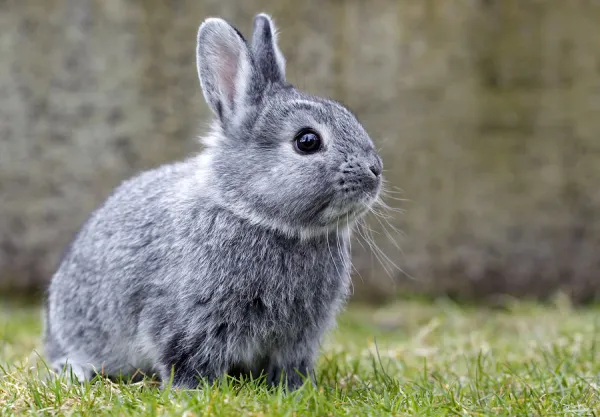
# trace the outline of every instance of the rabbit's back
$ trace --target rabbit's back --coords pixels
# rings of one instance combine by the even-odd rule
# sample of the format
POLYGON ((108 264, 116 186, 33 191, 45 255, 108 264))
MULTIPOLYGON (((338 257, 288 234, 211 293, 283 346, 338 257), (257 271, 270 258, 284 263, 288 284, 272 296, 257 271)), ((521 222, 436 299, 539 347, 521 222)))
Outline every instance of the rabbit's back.
MULTIPOLYGON (((130 345, 136 333, 138 319, 144 307, 153 296, 155 288, 152 283, 169 268, 168 249, 173 246, 173 231, 174 225, 167 201, 172 200, 178 183, 191 174, 192 164, 187 161, 153 169, 126 181, 114 190, 111 196, 89 217, 65 253, 49 287, 45 319, 46 349, 51 361, 59 361, 64 357, 69 357, 71 361, 86 360, 97 357, 107 357, 106 368, 122 368, 125 359, 140 358, 140 346, 130 345)), ((130 363, 137 367, 144 364, 130 363)))

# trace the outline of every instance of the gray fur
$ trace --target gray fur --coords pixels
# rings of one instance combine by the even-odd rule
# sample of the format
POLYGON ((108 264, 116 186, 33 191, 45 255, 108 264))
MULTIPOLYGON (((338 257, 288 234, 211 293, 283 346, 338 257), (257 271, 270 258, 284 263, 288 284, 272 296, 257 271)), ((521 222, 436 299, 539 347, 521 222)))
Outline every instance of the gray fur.
POLYGON ((311 373, 321 337, 331 327, 348 294, 350 281, 349 238, 353 222, 365 213, 379 194, 381 162, 367 133, 351 112, 336 102, 304 94, 285 82, 283 57, 276 46, 273 23, 267 15, 257 15, 251 50, 237 30, 221 19, 209 19, 201 25, 198 36, 198 71, 206 100, 216 114, 213 132, 205 138, 205 151, 195 157, 148 171, 122 183, 99 209, 91 215, 70 246, 50 284, 45 315, 45 353, 56 372, 67 366, 80 379, 90 378, 97 371, 109 376, 130 375, 139 370, 147 374, 157 373, 165 383, 174 371, 174 386, 194 389, 200 376, 211 381, 226 373, 265 374, 272 384, 283 378, 294 389, 311 373), (320 132, 325 146, 315 154, 301 154, 294 149, 294 135, 305 126, 320 132))

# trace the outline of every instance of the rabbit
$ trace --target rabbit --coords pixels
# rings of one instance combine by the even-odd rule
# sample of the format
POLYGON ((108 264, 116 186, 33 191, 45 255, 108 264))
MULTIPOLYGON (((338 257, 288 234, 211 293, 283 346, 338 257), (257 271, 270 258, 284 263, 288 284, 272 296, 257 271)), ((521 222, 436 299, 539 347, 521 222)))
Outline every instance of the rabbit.
POLYGON ((286 81, 284 56, 278 47, 276 29, 269 14, 256 14, 250 43, 236 28, 222 18, 210 17, 202 22, 197 33, 197 70, 203 95, 214 116, 201 152, 186 159, 148 170, 122 182, 85 222, 63 256, 47 290, 43 335, 45 356, 53 373, 68 372, 81 382, 98 375, 120 377, 139 373, 158 376, 163 386, 194 390, 201 381, 213 382, 227 375, 250 375, 295 390, 309 380, 315 383, 314 367, 322 337, 334 324, 350 293, 350 242, 352 226, 376 203, 382 183, 382 161, 364 127, 350 110, 336 101, 307 94, 286 81))

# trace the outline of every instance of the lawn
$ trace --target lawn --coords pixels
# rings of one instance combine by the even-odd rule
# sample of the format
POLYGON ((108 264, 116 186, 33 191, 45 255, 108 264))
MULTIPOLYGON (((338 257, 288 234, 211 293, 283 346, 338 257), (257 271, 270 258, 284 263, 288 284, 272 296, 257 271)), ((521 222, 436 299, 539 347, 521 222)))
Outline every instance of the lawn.
POLYGON ((377 309, 360 305, 351 305, 340 318, 338 328, 325 340, 317 371, 317 387, 307 384, 298 391, 286 394, 279 389, 270 389, 254 381, 225 381, 193 391, 160 390, 150 381, 128 384, 100 380, 84 385, 69 384, 65 381, 43 382, 44 368, 38 356, 40 324, 38 307, 25 305, 0 298, 0 415, 118 415, 237 416, 420 415, 508 415, 513 416, 596 415, 600 414, 600 364, 597 344, 600 312, 597 308, 575 309, 564 303, 543 306, 517 302, 502 309, 458 306, 450 302, 429 303, 412 301, 397 302, 377 309))

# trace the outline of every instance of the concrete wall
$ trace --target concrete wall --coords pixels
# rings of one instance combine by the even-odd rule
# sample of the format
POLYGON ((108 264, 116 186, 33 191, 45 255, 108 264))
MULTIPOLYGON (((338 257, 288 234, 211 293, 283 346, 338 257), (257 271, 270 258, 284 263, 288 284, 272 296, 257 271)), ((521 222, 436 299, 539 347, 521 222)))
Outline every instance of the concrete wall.
POLYGON ((0 287, 29 288, 49 280, 62 251, 85 218, 121 180, 138 171, 180 157, 198 148, 193 138, 203 131, 208 115, 196 78, 194 49, 196 29, 206 15, 224 16, 248 33, 255 12, 271 12, 280 27, 280 42, 288 61, 288 78, 300 87, 341 100, 357 113, 381 148, 390 187, 400 187, 407 202, 387 201, 406 210, 404 214, 391 213, 390 223, 404 231, 404 237, 396 237, 402 252, 392 244, 376 219, 369 220, 379 247, 407 274, 392 270, 389 277, 371 253, 356 243, 357 293, 390 293, 390 288, 472 298, 503 293, 547 297, 562 288, 582 302, 600 293, 600 129, 600 3, 582 0, 454 0, 450 1, 376 0, 279 1, 159 0, 3 0, 0 9, 0 287))

